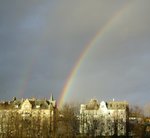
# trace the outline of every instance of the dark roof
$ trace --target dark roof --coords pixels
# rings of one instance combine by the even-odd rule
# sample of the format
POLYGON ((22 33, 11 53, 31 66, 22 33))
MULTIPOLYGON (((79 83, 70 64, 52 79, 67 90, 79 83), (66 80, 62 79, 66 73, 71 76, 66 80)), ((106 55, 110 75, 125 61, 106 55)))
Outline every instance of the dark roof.
MULTIPOLYGON (((20 100, 16 99, 12 101, 8 101, 0 102, 0 110, 7 109, 20 109, 21 107, 21 106, 25 100, 26 99, 22 99, 20 100)), ((38 105, 40 109, 47 109, 51 108, 52 105, 51 102, 45 99, 39 99, 31 98, 33 99, 28 99, 31 105, 32 105, 32 109, 36 109, 37 107, 38 105)))
POLYGON ((89 110, 98 110, 99 108, 99 104, 97 100, 93 99, 91 99, 89 103, 86 105, 86 109, 89 110))

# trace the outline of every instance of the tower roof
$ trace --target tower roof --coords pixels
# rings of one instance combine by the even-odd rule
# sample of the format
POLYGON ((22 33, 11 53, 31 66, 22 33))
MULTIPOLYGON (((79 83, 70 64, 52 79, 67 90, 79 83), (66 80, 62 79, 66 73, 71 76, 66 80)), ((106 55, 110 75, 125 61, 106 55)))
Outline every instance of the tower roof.
POLYGON ((51 94, 50 101, 54 101, 53 94, 51 94))

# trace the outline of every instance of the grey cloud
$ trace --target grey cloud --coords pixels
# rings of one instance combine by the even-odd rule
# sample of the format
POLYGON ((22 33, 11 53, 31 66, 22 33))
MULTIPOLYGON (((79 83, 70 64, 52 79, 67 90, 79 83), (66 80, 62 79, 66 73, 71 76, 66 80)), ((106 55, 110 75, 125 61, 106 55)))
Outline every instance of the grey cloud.
POLYGON ((108 99, 117 97, 119 99, 135 100, 134 94, 138 97, 142 92, 146 95, 148 95, 149 85, 149 57, 149 38, 150 34, 149 25, 150 19, 148 14, 149 12, 149 1, 147 0, 141 1, 123 1, 117 0, 111 1, 107 0, 103 1, 93 1, 89 0, 83 1, 53 1, 41 0, 7 1, 0 2, 0 65, 1 87, 0 97, 9 98, 18 94, 18 87, 26 81, 24 75, 29 75, 27 86, 24 91, 24 96, 27 97, 33 96, 44 97, 50 95, 51 89, 58 98, 68 76, 72 68, 75 64, 83 49, 104 26, 111 20, 114 15, 120 11, 125 4, 129 4, 118 19, 114 20, 112 30, 100 39, 98 43, 89 52, 78 72, 74 82, 71 87, 69 99, 73 97, 79 100, 86 100, 94 96, 101 98, 108 99), (1 91, 8 91, 6 94, 1 91))

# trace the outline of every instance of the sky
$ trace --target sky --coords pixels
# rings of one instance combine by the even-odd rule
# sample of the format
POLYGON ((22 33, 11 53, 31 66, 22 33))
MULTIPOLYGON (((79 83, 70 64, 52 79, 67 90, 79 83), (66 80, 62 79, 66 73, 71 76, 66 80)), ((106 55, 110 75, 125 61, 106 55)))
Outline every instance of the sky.
POLYGON ((56 100, 59 100, 65 86, 69 85, 67 90, 65 96, 65 102, 84 102, 94 98, 100 100, 108 101, 114 99, 119 101, 124 100, 134 104, 148 104, 150 95, 150 61, 150 15, 149 0, 95 0, 66 0, 62 1, 42 0, 7 0, 3 1, 0 1, 0 100, 9 100, 13 97, 22 98, 34 97, 39 98, 49 98, 52 92, 56 100), (78 66, 76 74, 72 76, 72 82, 68 85, 67 83, 69 75, 77 65, 78 66), (78 63, 79 58, 81 61, 80 66, 78 63), (89 46, 89 48, 85 53, 84 51, 89 46))

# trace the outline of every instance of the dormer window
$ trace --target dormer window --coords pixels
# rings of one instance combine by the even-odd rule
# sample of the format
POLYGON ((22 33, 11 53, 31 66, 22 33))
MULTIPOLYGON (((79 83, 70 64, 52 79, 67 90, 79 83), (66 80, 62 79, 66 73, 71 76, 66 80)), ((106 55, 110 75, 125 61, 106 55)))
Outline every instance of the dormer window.
POLYGON ((112 104, 108 105, 111 107, 109 108, 112 108, 112 104))
POLYGON ((16 105, 15 104, 15 108, 18 108, 20 106, 16 105))
POLYGON ((36 105, 36 108, 40 108, 40 105, 36 105))

